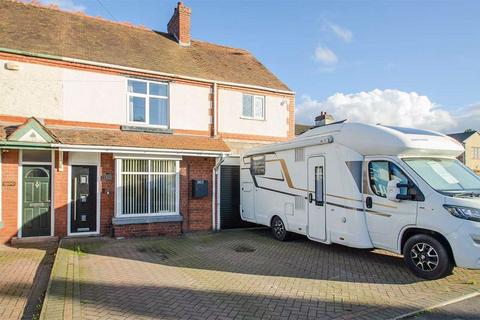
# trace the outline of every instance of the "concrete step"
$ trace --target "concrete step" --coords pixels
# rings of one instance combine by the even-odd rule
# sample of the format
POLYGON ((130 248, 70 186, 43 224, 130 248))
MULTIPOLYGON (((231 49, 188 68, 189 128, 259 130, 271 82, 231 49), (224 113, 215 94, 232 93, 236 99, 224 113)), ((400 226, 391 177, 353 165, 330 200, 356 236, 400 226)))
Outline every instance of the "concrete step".
POLYGON ((41 244, 51 243, 58 242, 58 237, 54 236, 37 236, 35 237, 27 237, 21 238, 13 237, 11 240, 11 245, 14 246, 20 245, 41 244))

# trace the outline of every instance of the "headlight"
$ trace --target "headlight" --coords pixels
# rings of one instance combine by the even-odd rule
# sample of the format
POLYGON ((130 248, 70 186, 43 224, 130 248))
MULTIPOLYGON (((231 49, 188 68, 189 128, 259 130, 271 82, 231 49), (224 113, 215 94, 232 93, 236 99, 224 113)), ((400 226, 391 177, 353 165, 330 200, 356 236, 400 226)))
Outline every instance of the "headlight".
POLYGON ((451 214, 456 217, 463 219, 480 222, 480 209, 467 207, 458 206, 450 205, 444 205, 444 208, 451 214))

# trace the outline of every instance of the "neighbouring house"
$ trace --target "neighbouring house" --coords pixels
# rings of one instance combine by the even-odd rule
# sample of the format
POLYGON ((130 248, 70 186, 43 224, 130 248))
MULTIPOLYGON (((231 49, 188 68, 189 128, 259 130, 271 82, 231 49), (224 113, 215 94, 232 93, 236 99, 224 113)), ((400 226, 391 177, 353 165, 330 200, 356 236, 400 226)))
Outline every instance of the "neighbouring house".
POLYGON ((297 136, 302 134, 311 129, 316 127, 317 126, 322 126, 334 123, 335 121, 334 117, 326 112, 325 111, 321 111, 319 115, 315 117, 315 124, 313 125, 299 124, 295 124, 295 135, 297 136))
POLYGON ((466 130, 465 132, 450 134, 448 135, 463 144, 466 151, 457 158, 468 167, 478 174, 480 174, 480 132, 473 130, 466 130))
POLYGON ((295 124, 295 135, 297 136, 302 134, 311 129, 312 127, 311 125, 299 124, 295 124))
POLYGON ((294 136, 294 93, 248 51, 190 39, 191 10, 179 2, 167 27, 167 33, 42 6, 9 0, 0 0, 0 218, 0 241, 5 242, 15 237, 90 235, 136 236, 170 234, 200 230, 214 230, 241 226, 239 214, 239 153, 252 146, 290 139, 294 136))

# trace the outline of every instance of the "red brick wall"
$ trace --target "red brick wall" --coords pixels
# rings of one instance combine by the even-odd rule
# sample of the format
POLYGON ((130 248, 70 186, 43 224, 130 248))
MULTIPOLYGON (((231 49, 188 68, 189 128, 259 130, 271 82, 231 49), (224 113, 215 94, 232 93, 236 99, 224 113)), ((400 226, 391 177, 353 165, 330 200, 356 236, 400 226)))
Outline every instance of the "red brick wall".
POLYGON ((11 238, 17 234, 18 212, 18 187, 20 182, 18 180, 18 174, 19 150, 4 150, 7 152, 2 152, 2 187, 2 216, 3 228, 0 229, 0 243, 7 243, 11 238))
POLYGON ((180 222, 169 222, 167 223, 157 223, 143 224, 121 225, 116 225, 114 229, 114 236, 117 237, 148 236, 171 235, 179 235, 182 231, 180 222))
POLYGON ((100 233, 104 235, 112 235, 112 217, 114 216, 115 194, 115 161, 113 158, 113 154, 107 153, 101 153, 100 183, 101 199, 100 208, 100 233), (109 181, 105 178, 110 175, 111 179, 109 181))
POLYGON ((215 164, 215 158, 193 157, 183 157, 183 159, 180 163, 180 211, 184 218, 182 229, 185 231, 212 230, 212 170, 215 164), (194 199, 191 195, 192 190, 191 181, 194 179, 204 179, 208 180, 208 196, 200 199, 194 199))
POLYGON ((59 151, 55 151, 55 157, 54 190, 54 206, 55 210, 54 215, 54 234, 59 237, 63 237, 67 235, 67 229, 68 201, 68 152, 63 152, 63 169, 64 170, 60 171, 59 162, 59 151))

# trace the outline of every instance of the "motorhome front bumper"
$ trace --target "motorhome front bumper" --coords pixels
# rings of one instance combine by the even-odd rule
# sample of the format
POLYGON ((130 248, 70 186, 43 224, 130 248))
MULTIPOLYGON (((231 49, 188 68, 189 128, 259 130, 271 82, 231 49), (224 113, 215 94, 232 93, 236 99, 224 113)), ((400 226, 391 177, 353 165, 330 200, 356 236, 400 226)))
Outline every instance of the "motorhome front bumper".
POLYGON ((455 260, 457 266, 470 269, 480 269, 480 222, 475 222, 465 221, 457 231, 446 236, 451 246, 455 260))

